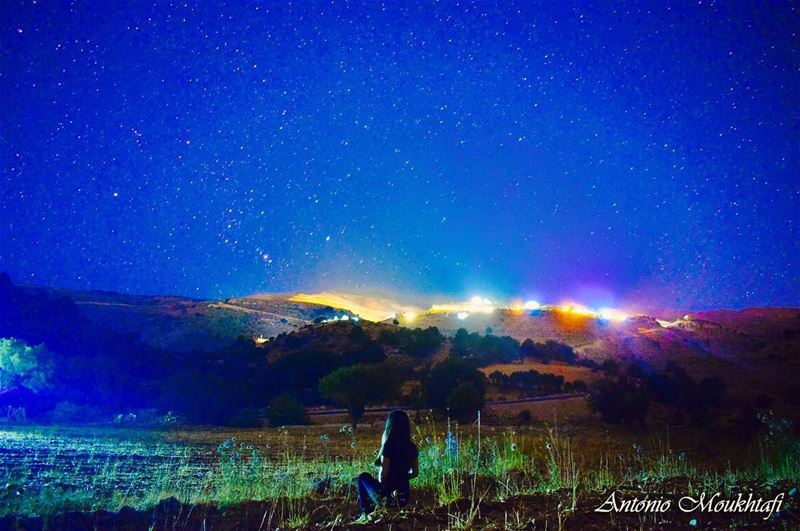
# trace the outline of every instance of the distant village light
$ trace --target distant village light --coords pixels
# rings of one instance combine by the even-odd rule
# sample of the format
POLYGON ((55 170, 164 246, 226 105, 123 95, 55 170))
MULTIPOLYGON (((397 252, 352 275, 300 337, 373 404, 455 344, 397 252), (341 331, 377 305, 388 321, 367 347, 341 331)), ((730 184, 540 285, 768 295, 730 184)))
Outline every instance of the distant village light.
POLYGON ((627 319, 627 315, 620 311, 612 308, 602 308, 599 310, 599 314, 602 319, 619 322, 625 321, 627 319))
POLYGON ((541 305, 536 301, 535 300, 531 300, 524 303, 523 308, 525 310, 535 310, 540 309, 541 305))

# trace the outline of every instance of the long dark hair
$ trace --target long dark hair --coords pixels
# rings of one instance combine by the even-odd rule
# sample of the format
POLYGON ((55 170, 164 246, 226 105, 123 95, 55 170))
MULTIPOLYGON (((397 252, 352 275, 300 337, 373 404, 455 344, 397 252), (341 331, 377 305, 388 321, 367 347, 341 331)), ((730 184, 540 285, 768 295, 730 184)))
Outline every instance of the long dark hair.
POLYGON ((388 442, 399 447, 412 444, 410 430, 410 420, 407 414, 402 410, 397 409, 390 412, 386 420, 384 431, 382 437, 380 455, 383 455, 383 451, 388 442))

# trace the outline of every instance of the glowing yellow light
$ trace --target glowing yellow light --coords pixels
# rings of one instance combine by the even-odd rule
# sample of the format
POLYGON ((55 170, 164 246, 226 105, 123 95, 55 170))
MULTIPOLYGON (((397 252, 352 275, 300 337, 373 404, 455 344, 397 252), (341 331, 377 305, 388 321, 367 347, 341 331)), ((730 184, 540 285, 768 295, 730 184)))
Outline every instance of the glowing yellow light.
POLYGON ((417 316, 418 315, 414 312, 409 312, 411 311, 407 312, 406 312, 403 314, 406 321, 413 321, 417 316))
POLYGON ((299 293, 292 296, 289 301, 299 303, 305 303, 331 307, 337 309, 346 310, 368 321, 379 321, 395 318, 396 312, 418 312, 422 310, 414 306, 401 304, 396 301, 386 298, 338 292, 322 292, 311 294, 299 293))
POLYGON ((536 310, 540 308, 541 306, 538 302, 534 300, 531 300, 524 303, 523 308, 525 310, 536 310))
POLYGON ((487 299, 475 296, 465 303, 457 303, 435 304, 430 307, 429 312, 434 313, 457 313, 461 312, 474 313, 492 313, 495 309, 493 302, 487 299))
POLYGON ((467 318, 470 314, 467 312, 458 312, 457 315, 458 319, 463 320, 467 318))
POLYGON ((597 313, 582 305, 577 305, 565 304, 559 308, 561 312, 576 315, 588 317, 597 317, 597 313))

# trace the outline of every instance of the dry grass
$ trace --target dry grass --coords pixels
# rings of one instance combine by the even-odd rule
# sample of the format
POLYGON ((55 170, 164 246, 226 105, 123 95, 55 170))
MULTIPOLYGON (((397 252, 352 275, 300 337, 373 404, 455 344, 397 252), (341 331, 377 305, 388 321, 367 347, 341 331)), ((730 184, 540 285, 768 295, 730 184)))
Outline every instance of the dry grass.
POLYGON ((522 372, 534 370, 544 374, 551 374, 563 377, 565 382, 573 382, 579 380, 589 384, 601 378, 603 373, 597 372, 592 372, 590 368, 579 366, 571 365, 560 363, 549 363, 547 364, 527 359, 523 363, 503 364, 495 364, 479 369, 487 376, 496 371, 508 375, 518 372, 522 372))
MULTIPOLYGON (((351 480, 361 471, 370 470, 380 438, 380 427, 365 427, 353 435, 345 426, 328 425, 277 429, 194 429, 162 431, 97 428, 28 428, 0 431, 0 447, 5 449, 4 467, 0 467, 0 483, 10 485, 3 494, 4 513, 49 514, 72 510, 119 509, 125 505, 145 510, 167 497, 174 497, 184 503, 233 506, 254 501, 271 503, 270 522, 297 527, 309 525, 309 506, 322 507, 326 522, 343 522, 356 507, 351 480)), ((784 425, 773 419, 769 435, 755 446, 722 440, 718 434, 699 430, 639 432, 593 423, 583 425, 541 424, 523 428, 477 424, 442 424, 426 419, 415 427, 414 436, 420 451, 420 476, 414 483, 416 503, 453 528, 473 527, 491 508, 516 507, 517 501, 535 497, 540 508, 562 521, 609 489, 635 489, 643 493, 656 489, 730 489, 732 485, 771 485, 800 480, 800 451, 784 425)), ((507 525, 526 522, 532 515, 523 508, 519 514, 508 514, 507 525)))

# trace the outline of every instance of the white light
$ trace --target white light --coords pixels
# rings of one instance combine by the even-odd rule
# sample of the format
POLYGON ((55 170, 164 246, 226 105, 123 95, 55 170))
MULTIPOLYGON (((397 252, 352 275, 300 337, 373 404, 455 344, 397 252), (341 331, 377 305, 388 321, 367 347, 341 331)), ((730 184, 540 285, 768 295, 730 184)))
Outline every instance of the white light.
POLYGON ((541 306, 537 301, 533 300, 530 301, 527 301, 523 306, 524 311, 525 310, 536 310, 540 308, 541 306))
POLYGON ((618 310, 610 308, 601 308, 599 311, 599 315, 602 319, 621 322, 626 320, 627 316, 623 313, 618 310))
POLYGON ((467 312, 458 312, 457 315, 458 319, 463 320, 467 318, 470 314, 467 312))

